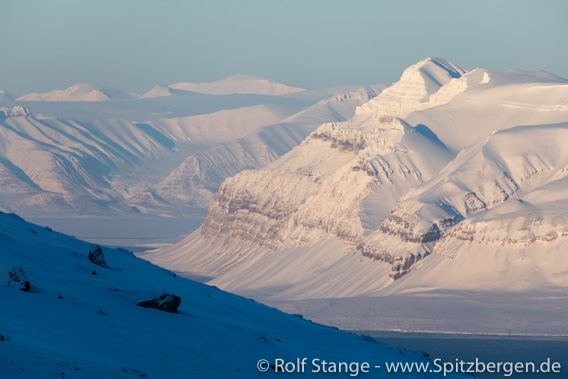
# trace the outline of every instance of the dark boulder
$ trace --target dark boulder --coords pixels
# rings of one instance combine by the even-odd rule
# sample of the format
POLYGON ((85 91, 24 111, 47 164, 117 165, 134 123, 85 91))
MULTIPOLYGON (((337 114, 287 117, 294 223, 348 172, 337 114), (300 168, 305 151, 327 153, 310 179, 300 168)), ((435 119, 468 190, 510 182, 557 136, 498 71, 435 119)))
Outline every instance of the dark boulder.
POLYGON ((148 308, 152 308, 171 313, 178 313, 177 309, 181 303, 181 298, 175 295, 171 294, 163 294, 156 298, 140 302, 136 305, 148 308))
POLYGON ((25 292, 30 292, 30 288, 31 288, 29 280, 25 274, 22 267, 18 266, 12 268, 12 269, 9 273, 10 278, 9 287, 15 288, 21 290, 25 292))
POLYGON ((90 251, 88 257, 89 260, 95 264, 104 268, 108 268, 104 255, 101 248, 98 244, 96 244, 91 246, 90 251))

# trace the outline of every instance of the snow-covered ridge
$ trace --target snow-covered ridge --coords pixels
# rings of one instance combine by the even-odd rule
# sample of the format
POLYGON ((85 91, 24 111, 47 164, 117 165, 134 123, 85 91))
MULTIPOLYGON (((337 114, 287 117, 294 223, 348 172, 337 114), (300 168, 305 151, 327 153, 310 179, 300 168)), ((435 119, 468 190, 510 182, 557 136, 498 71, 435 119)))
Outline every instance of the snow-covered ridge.
MULTIPOLYGON (((443 245, 454 239, 464 244, 473 243, 485 243, 527 246, 537 241, 552 241, 568 235, 568 221, 561 215, 565 205, 559 191, 567 181, 568 155, 562 149, 563 142, 568 140, 568 124, 561 125, 520 127, 494 133, 481 143, 463 152, 433 180, 412 190, 400 200, 376 232, 371 234, 365 244, 365 253, 370 255, 387 250, 405 262, 412 262, 401 269, 400 274, 407 273, 413 263, 431 252, 445 249, 434 245, 437 240, 444 239, 443 245)), ((458 254, 458 248, 452 255, 458 254)))
POLYGON ((362 88, 356 91, 349 92, 344 94, 334 96, 328 99, 320 101, 321 104, 339 103, 357 101, 364 103, 379 95, 386 87, 382 85, 374 85, 362 88))
POLYGON ((147 92, 140 96, 140 99, 144 99, 162 97, 181 95, 185 92, 183 91, 168 87, 169 86, 158 85, 153 88, 147 92))
POLYGON ((113 99, 134 99, 138 97, 135 94, 117 89, 108 87, 101 87, 88 83, 80 83, 63 90, 58 89, 45 93, 33 93, 24 95, 17 98, 16 101, 85 101, 90 102, 107 101, 113 99))
POLYGON ((16 96, 4 90, 0 90, 0 101, 11 101, 15 100, 16 96))
POLYGON ((403 151, 408 150, 399 144, 400 140, 405 133, 413 133, 413 128, 402 120, 397 118, 388 123, 381 124, 363 131, 359 128, 359 124, 346 123, 328 123, 324 124, 309 136, 309 140, 316 140, 329 141, 331 148, 336 148, 341 151, 349 151, 356 153, 369 147, 373 152, 383 154, 389 152, 403 151))
POLYGON ((22 117, 31 116, 31 112, 30 112, 29 108, 22 106, 15 106, 11 108, 5 107, 1 107, 0 110, 0 117, 6 118, 11 117, 22 117))
POLYGON ((210 205, 214 200, 216 192, 225 178, 230 177, 246 169, 255 169, 265 166, 278 158, 297 145, 325 120, 344 120, 353 115, 356 106, 361 102, 355 98, 353 100, 339 103, 333 102, 320 102, 306 109, 275 124, 263 127, 241 138, 215 145, 204 151, 189 156, 152 190, 159 196, 174 202, 180 207, 186 204, 193 204, 203 207, 210 205))
POLYGON ((224 79, 209 83, 195 83, 185 82, 172 84, 167 87, 178 90, 189 91, 215 95, 228 94, 255 94, 279 96, 306 90, 302 88, 291 87, 280 83, 276 83, 264 78, 244 75, 235 75, 224 79))
MULTIPOLYGON (((191 92, 214 95, 247 94, 281 96, 304 91, 306 89, 293 87, 271 81, 260 77, 243 75, 235 75, 214 82, 196 83, 184 82, 171 84, 167 86, 161 85, 156 86, 144 94, 140 95, 114 88, 87 83, 79 83, 63 90, 57 89, 44 93, 31 93, 16 97, 4 91, 0 91, 0 100, 33 101, 66 101, 93 102, 116 100, 148 99, 160 97, 182 96, 191 92)), ((374 91, 371 87, 369 91, 369 97, 374 91)))
POLYGON ((461 68, 441 58, 428 58, 408 68, 404 71, 400 80, 385 90, 378 96, 357 109, 357 115, 365 115, 369 114, 378 121, 389 121, 395 118, 405 118, 410 112, 436 106, 446 103, 458 94, 464 91, 467 87, 460 79, 466 73, 461 68), (446 89, 441 90, 447 83, 451 83, 446 89))
MULTIPOLYGON (((0 195, 0 207, 25 215, 130 215, 142 213, 156 215, 181 216, 210 205, 219 186, 224 179, 243 170, 263 167, 294 147, 323 122, 344 120, 352 116, 355 109, 363 100, 357 96, 342 102, 318 103, 319 99, 307 101, 265 96, 211 96, 170 89, 177 97, 113 102, 34 103, 28 106, 39 111, 33 117, 28 108, 19 106, 1 109, 0 114, 0 186, 4 189, 0 195), (74 120, 75 115, 81 116, 82 112, 90 112, 95 116, 87 120, 74 120), (184 114, 186 106, 197 109, 184 114), (66 116, 58 116, 62 110, 66 116)), ((371 93, 363 89, 354 93, 371 93)))
POLYGON ((416 224, 421 231, 431 228, 424 224, 439 225, 439 229, 453 226, 442 221, 448 219, 463 219, 477 212, 492 209, 514 196, 519 199, 542 187, 564 179, 568 174, 568 156, 563 150, 562 145, 568 138, 568 124, 561 125, 521 127, 496 132, 490 136, 483 143, 460 154, 455 161, 442 172, 440 179, 430 181, 428 184, 416 189, 401 201, 399 205, 401 209, 415 204, 420 208, 414 209, 409 213, 418 216, 423 225, 416 224))

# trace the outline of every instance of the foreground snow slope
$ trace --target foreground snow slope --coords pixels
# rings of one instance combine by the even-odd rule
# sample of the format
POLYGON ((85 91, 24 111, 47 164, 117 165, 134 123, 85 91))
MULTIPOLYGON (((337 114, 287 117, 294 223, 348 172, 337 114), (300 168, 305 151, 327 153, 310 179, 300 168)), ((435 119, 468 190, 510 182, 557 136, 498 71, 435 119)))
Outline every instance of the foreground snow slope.
MULTIPOLYGON (((271 375, 257 371, 257 361, 263 358, 272 362, 279 357, 293 362, 299 357, 318 358, 336 362, 370 362, 384 366, 384 362, 424 361, 421 354, 403 351, 328 327, 315 324, 294 315, 289 315, 237 296, 182 278, 136 257, 124 250, 102 248, 109 268, 97 266, 87 259, 90 244, 26 222, 13 214, 0 213, 0 294, 3 304, 0 314, 0 370, 2 377, 81 378, 168 378, 251 377, 271 375), (138 302, 152 298, 162 293, 172 293, 182 298, 179 313, 173 314, 137 306, 138 302), (29 293, 7 286, 9 279, 8 272, 15 266, 22 267, 32 286, 29 293)), ((434 374, 400 374, 396 377, 435 377, 434 374)))
POLYGON ((442 290, 527 291, 531 290, 556 291, 567 287, 568 257, 563 252, 568 246, 566 178, 568 167, 566 152, 568 112, 568 83, 549 73, 512 71, 501 73, 479 69, 467 73, 443 59, 429 58, 408 68, 397 83, 357 109, 354 117, 345 122, 323 124, 298 147, 262 170, 245 171, 223 183, 199 230, 178 244, 146 256, 155 263, 181 271, 195 271, 216 276, 211 282, 225 289, 272 301, 318 298, 389 295, 395 293, 442 290))

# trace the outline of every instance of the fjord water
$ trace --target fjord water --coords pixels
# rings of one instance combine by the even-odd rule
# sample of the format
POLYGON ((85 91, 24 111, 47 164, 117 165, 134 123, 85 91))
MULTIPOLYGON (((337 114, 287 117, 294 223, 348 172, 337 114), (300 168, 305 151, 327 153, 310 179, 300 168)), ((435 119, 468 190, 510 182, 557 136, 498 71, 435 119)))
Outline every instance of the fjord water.
POLYGON ((158 246, 179 241, 188 233, 198 228, 204 215, 197 212, 184 218, 164 218, 156 217, 136 218, 132 217, 104 218, 93 217, 77 218, 28 218, 33 222, 39 225, 46 226, 63 233, 68 234, 87 241, 115 247, 121 247, 134 252, 140 252, 158 246))
MULTIPOLYGON (((441 333, 428 333, 381 331, 359 331, 355 333, 368 335, 381 342, 411 350, 422 351, 428 354, 432 360, 439 358, 446 362, 456 362, 456 358, 465 362, 475 362, 476 357, 480 362, 533 362, 537 368, 540 364, 550 358, 550 363, 559 362, 561 366, 560 373, 514 373, 509 377, 516 378, 568 378, 568 336, 507 335, 467 334, 441 333)), ((500 373, 475 373, 476 377, 485 378, 508 377, 502 372, 500 373)))

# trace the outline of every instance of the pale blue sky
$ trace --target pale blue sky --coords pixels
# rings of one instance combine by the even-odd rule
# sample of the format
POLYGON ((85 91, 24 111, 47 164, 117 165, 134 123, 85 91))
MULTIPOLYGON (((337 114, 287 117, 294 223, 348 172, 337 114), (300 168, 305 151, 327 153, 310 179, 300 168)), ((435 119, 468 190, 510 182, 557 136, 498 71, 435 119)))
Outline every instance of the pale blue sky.
POLYGON ((404 68, 428 56, 440 56, 466 69, 481 67, 494 70, 521 69, 543 69, 568 79, 568 1, 433 1, 421 1, 249 0, 155 1, 133 0, 0 0, 0 88, 18 94, 62 88, 85 81, 143 93, 155 85, 186 81, 211 81, 238 73, 262 76, 291 85, 312 88, 349 84, 391 83, 397 80, 404 68))

